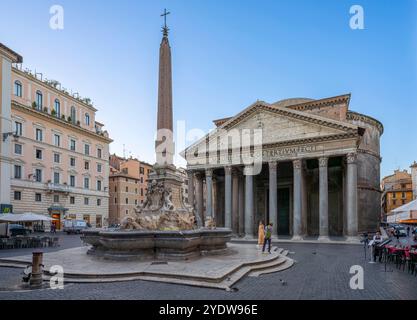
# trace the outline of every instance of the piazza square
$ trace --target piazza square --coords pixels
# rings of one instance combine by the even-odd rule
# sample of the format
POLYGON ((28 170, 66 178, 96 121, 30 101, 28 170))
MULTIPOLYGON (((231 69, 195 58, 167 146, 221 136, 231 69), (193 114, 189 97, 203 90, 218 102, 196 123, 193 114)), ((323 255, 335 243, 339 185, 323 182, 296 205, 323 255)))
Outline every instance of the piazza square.
MULTIPOLYGON (((408 85, 400 87, 392 80, 399 76, 416 85, 409 56, 400 59, 397 52, 416 53, 403 35, 407 27, 398 24, 390 31, 397 36, 386 53, 381 51, 382 40, 374 34, 377 27, 384 29, 386 22, 375 4, 317 4, 334 15, 312 23, 306 18, 296 31, 288 18, 315 12, 310 4, 297 9, 286 1, 262 1, 258 3, 240 3, 235 13, 230 3, 223 5, 217 26, 211 15, 216 9, 208 2, 132 3, 128 13, 116 2, 85 4, 77 1, 52 6, 41 0, 35 9, 50 12, 37 47, 25 42, 25 37, 37 37, 34 29, 24 34, 19 26, 0 41, 0 244, 0 301, 42 301, 113 300, 123 303, 137 302, 154 317, 263 316, 273 308, 266 301, 358 301, 417 300, 417 154, 412 123, 417 111, 411 107, 412 93, 408 85), (84 56, 69 44, 57 49, 56 65, 48 55, 58 38, 71 44, 75 28, 86 28, 79 40, 86 44, 84 56), (93 10, 97 6, 101 8, 88 29, 82 17, 71 13, 83 7, 93 10), (231 19, 228 15, 247 15, 249 11, 257 22, 231 19), (102 25, 107 13, 115 16, 111 26, 102 25), (310 48, 313 40, 318 48, 300 50, 300 42, 310 48), (278 19, 270 19, 279 7, 278 19), (235 28, 248 32, 244 37, 235 28), (194 15, 202 10, 200 20, 194 15), (78 92, 88 92, 92 99, 78 92)), ((394 17, 417 9, 415 4, 405 3, 392 10, 394 17)), ((402 19, 404 24, 412 20, 411 13, 402 19)), ((7 17, 0 24, 15 24, 7 17)), ((22 9, 29 12, 34 4, 28 4, 22 9)))

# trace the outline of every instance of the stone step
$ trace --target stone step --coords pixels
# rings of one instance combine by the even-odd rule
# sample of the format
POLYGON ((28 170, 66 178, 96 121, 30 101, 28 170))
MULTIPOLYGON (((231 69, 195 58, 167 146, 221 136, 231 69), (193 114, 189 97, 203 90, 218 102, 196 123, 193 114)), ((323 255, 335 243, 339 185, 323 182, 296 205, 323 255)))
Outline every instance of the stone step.
POLYGON ((253 272, 248 275, 252 277, 257 277, 261 275, 266 274, 278 272, 282 271, 289 268, 293 266, 295 262, 292 259, 286 258, 284 262, 276 266, 262 270, 253 272))

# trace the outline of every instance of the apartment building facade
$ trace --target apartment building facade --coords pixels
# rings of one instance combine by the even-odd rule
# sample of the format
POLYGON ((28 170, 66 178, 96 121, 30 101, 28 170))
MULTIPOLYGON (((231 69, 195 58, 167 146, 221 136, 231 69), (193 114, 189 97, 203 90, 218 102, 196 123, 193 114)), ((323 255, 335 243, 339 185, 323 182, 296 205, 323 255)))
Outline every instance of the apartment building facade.
MULTIPOLYGON (((8 80, 2 82, 2 92, 10 92, 9 96, 2 102, 2 117, 7 119, 2 129, 3 133, 14 133, 4 138, 2 152, 7 154, 1 163, 2 172, 8 171, 9 179, 2 179, 10 185, 3 188, 1 202, 5 208, 10 204, 13 213, 30 212, 46 214, 52 217, 55 224, 60 231, 64 219, 84 219, 96 228, 108 225, 109 177, 109 145, 112 141, 107 132, 103 130, 103 124, 95 120, 97 109, 93 107, 89 99, 83 99, 74 96, 62 89, 57 81, 43 80, 31 73, 8 64, 8 80), (9 197, 3 195, 9 191, 9 197)), ((20 58, 10 62, 22 62, 20 58)))

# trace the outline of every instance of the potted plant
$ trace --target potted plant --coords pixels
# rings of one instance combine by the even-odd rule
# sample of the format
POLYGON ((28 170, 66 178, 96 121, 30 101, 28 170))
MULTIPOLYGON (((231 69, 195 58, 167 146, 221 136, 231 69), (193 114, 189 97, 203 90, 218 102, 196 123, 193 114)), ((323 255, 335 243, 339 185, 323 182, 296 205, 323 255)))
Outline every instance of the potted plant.
POLYGON ((46 107, 44 107, 43 110, 45 113, 48 113, 48 108, 46 107))
POLYGON ((65 115, 62 115, 61 118, 63 120, 65 120, 65 115))
POLYGON ((70 122, 72 121, 71 117, 69 116, 68 115, 67 121, 70 122))
POLYGON ((33 101, 32 104, 32 109, 37 109, 37 105, 35 101, 33 101))
POLYGON ((80 122, 81 121, 77 120, 77 125, 80 126, 80 122))
POLYGON ((51 114, 52 116, 56 116, 56 112, 55 109, 52 109, 51 114))

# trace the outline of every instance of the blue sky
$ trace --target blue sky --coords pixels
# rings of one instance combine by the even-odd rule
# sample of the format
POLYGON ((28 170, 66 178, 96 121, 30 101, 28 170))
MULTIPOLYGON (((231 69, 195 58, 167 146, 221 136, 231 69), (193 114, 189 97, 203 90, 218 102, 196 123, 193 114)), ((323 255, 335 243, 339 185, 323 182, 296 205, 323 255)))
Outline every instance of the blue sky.
POLYGON ((322 98, 347 93, 352 93, 351 109, 374 117, 384 124, 385 132, 381 140, 382 176, 397 168, 407 168, 417 157, 417 89, 417 16, 417 1, 361 0, 318 1, 215 0, 119 1, 88 0, 20 1, 18 6, 12 1, 0 0, 2 7, 0 14, 0 41, 23 55, 26 66, 62 83, 64 87, 91 98, 99 110, 97 120, 103 122, 114 141, 110 150, 122 155, 124 143, 127 155, 131 154, 149 162, 154 163, 153 146, 156 116, 158 57, 162 20, 159 15, 165 7, 172 12, 168 19, 173 59, 174 103, 174 116, 176 120, 185 120, 186 129, 199 128, 207 131, 213 126, 211 120, 233 115, 258 99, 271 102, 290 97, 322 98), (54 3, 64 7, 64 30, 56 31, 49 28, 49 9, 54 3), (349 28, 350 7, 357 4, 364 8, 365 30, 353 30, 349 28))

